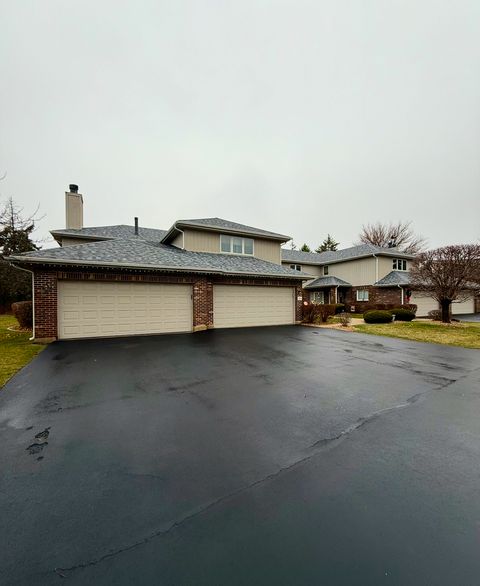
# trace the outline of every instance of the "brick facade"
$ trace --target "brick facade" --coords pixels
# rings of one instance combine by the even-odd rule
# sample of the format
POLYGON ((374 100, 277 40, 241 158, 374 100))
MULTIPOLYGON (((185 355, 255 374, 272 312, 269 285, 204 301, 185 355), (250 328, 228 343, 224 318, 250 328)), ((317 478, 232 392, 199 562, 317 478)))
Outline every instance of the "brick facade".
POLYGON ((361 313, 363 312, 366 306, 374 304, 396 304, 400 305, 402 301, 402 292, 400 288, 396 287, 386 287, 364 286, 357 286, 347 290, 345 301, 347 307, 351 306, 355 306, 355 311, 361 313), (368 302, 360 302, 356 300, 356 294, 357 290, 369 290, 369 298, 368 302))
POLYGON ((34 296, 33 294, 35 308, 34 321, 34 336, 37 338, 44 338, 48 339, 57 337, 57 273, 53 271, 45 271, 40 273, 36 272, 34 278, 34 296))
MULTIPOLYGON (((374 304, 392 304, 401 305, 402 291, 397 287, 385 288, 366 285, 347 288, 341 288, 338 292, 338 302, 342 302, 341 299, 343 295, 346 310, 349 310, 353 305, 356 312, 362 313, 367 306, 374 304), (360 302, 356 300, 356 294, 357 290, 369 290, 369 302, 360 302)), ((334 303, 335 297, 335 287, 323 287, 325 303, 334 303)), ((305 298, 309 301, 313 298, 312 294, 312 290, 304 291, 305 298)))
POLYGON ((194 274, 166 275, 150 273, 110 273, 92 270, 88 272, 36 270, 34 277, 34 299, 35 327, 34 336, 38 339, 57 339, 57 280, 74 280, 85 281, 157 283, 188 284, 192 285, 193 321, 193 331, 205 330, 214 326, 213 303, 213 285, 218 284, 260 286, 282 286, 295 287, 295 319, 297 323, 301 321, 303 303, 302 288, 298 281, 292 281, 283 279, 245 278, 214 276, 194 274))

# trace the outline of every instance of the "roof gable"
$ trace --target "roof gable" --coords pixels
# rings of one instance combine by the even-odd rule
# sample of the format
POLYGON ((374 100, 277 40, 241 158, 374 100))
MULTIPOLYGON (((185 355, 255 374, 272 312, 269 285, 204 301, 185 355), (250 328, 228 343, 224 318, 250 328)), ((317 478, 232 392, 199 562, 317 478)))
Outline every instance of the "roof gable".
POLYGON ((254 237, 256 236, 268 239, 278 240, 280 242, 286 242, 291 239, 289 236, 265 230, 215 217, 216 218, 206 218, 182 220, 177 220, 164 237, 162 242, 167 243, 180 231, 179 228, 190 228, 194 229, 235 234, 235 233, 254 237))

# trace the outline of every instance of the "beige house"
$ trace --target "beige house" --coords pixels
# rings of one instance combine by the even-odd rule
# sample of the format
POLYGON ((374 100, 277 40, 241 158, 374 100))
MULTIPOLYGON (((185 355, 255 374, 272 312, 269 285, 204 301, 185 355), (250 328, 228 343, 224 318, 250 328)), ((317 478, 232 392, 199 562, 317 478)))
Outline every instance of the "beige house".
MULTIPOLYGON (((363 244, 341 250, 318 253, 310 253, 286 249, 282 249, 282 263, 289 268, 309 274, 312 278, 303 284, 310 301, 317 303, 344 303, 352 311, 363 311, 365 307, 373 305, 399 305, 409 303, 417 305, 417 317, 427 316, 429 311, 439 308, 438 302, 428 295, 411 290, 410 285, 409 272, 414 256, 400 251, 395 248, 385 248, 367 244, 363 244)), ((452 314, 464 314, 475 313, 474 295, 467 295, 452 304, 452 314)))
POLYGON ((14 265, 32 272, 34 305, 34 336, 40 339, 59 339, 103 337, 195 331, 218 328, 294 324, 301 320, 302 300, 302 283, 308 276, 281 263, 281 245, 289 240, 290 236, 217 218, 178 220, 167 230, 138 227, 138 218, 133 225, 117 225, 94 227, 83 227, 83 197, 74 184, 66 194, 66 229, 51 230, 60 247, 13 256, 9 259, 14 265))

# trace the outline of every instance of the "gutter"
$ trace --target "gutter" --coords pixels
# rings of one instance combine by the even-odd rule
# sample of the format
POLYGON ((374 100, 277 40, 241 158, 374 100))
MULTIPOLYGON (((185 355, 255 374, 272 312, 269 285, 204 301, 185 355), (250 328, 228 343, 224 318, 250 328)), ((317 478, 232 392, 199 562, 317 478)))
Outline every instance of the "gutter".
POLYGON ((31 274, 32 284, 32 337, 29 338, 29 341, 33 341, 35 338, 35 297, 34 276, 34 272, 30 270, 16 265, 12 263, 11 263, 13 267, 31 274))
POLYGON ((192 224, 185 222, 175 222, 171 228, 167 232, 160 242, 163 243, 167 242, 174 230, 181 231, 178 227, 179 225, 185 228, 190 228, 196 230, 214 232, 220 234, 228 234, 239 235, 254 238, 276 240, 282 243, 285 243, 292 239, 291 237, 279 234, 262 234, 254 232, 250 232, 243 230, 238 230, 231 228, 225 228, 214 226, 192 224))
POLYGON ((143 270, 173 272, 190 272, 204 274, 214 274, 240 276, 279 278, 298 280, 305 281, 311 278, 307 275, 298 275, 298 271, 292 271, 292 274, 264 273, 253 273, 249 271, 228 271, 220 269, 201 269, 187 266, 181 267, 174 266, 136 265, 122 263, 118 262, 106 263, 98 263, 94 261, 82 261, 60 260, 53 258, 46 258, 37 259, 26 257, 11 256, 6 258, 12 265, 14 261, 29 264, 46 265, 88 267, 108 268, 110 267, 143 270))

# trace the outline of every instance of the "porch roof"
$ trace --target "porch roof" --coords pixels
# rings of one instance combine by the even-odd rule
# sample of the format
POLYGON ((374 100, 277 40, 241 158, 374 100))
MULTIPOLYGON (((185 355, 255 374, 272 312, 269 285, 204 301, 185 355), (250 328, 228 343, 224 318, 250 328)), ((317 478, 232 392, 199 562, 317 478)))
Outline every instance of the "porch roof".
POLYGON ((353 286, 349 283, 337 277, 333 276, 322 276, 311 281, 307 283, 304 287, 306 289, 316 289, 335 286, 348 287, 353 286))

